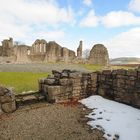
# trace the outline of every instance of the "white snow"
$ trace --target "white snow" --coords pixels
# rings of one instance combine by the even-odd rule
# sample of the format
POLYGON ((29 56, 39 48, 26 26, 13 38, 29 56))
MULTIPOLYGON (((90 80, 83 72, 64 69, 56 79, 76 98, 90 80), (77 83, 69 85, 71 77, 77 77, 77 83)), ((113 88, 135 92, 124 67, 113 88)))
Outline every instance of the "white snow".
POLYGON ((93 127, 91 128, 96 128, 105 132, 104 137, 108 139, 106 140, 113 140, 113 138, 118 139, 114 136, 117 135, 119 135, 119 140, 140 140, 140 110, 127 105, 122 104, 114 101, 111 101, 100 96, 91 96, 91 97, 81 100, 80 102, 90 109, 92 109, 92 111, 89 115, 85 116, 88 117, 92 119, 92 120, 87 123, 93 127))

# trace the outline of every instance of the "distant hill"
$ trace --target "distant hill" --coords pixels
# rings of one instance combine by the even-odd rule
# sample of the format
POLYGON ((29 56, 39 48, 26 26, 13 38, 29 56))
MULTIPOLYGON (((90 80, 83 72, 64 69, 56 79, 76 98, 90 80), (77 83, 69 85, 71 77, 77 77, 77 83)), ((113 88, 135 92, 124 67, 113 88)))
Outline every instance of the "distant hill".
POLYGON ((140 58, 134 57, 122 57, 118 58, 110 59, 110 64, 140 64, 140 58))

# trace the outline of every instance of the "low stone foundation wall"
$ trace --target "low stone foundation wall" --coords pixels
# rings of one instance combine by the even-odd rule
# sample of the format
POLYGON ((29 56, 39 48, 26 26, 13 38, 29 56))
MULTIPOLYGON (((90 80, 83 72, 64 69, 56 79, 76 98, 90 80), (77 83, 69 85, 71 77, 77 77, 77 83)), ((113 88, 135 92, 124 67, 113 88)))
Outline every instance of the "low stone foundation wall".
POLYGON ((121 102, 132 105, 133 106, 140 107, 140 70, 138 69, 134 70, 118 70, 108 71, 110 70, 102 71, 104 72, 98 74, 98 91, 97 93, 102 96, 107 97, 111 99, 116 101, 121 102))
POLYGON ((53 75, 54 76, 49 76, 48 78, 42 79, 39 80, 39 91, 44 94, 44 95, 49 102, 58 102, 70 100, 77 100, 89 96, 91 92, 88 92, 87 94, 87 89, 88 89, 90 85, 90 87, 95 93, 96 91, 96 86, 97 74, 95 74, 96 76, 92 75, 93 74, 84 73, 76 72, 78 71, 63 70, 62 72, 54 71, 52 71, 53 75), (93 83, 92 85, 89 83, 93 83), (92 77, 94 78, 91 78, 92 77))
POLYGON ((25 95, 20 95, 15 98, 15 95, 14 95, 12 90, 0 86, 0 114, 4 113, 10 113, 16 110, 18 105, 22 104, 23 105, 27 103, 31 103, 43 101, 47 101, 52 103, 55 102, 61 102, 77 100, 88 97, 88 96, 93 95, 100 95, 107 98, 120 102, 121 102, 140 108, 140 66, 138 69, 132 70, 122 70, 124 69, 109 71, 111 70, 105 70, 101 72, 83 73, 75 71, 67 70, 63 70, 62 72, 56 71, 52 71, 53 76, 48 76, 47 78, 39 79, 39 92, 25 95))
POLYGON ((76 71, 64 70, 61 72, 56 71, 52 71, 53 76, 49 76, 48 78, 40 79, 39 82, 39 91, 45 96, 47 101, 52 102, 61 102, 71 100, 76 100, 81 99, 87 97, 91 95, 100 95, 105 97, 116 101, 125 103, 140 108, 140 68, 133 70, 122 70, 124 69, 109 71, 111 70, 105 70, 101 72, 85 73, 78 72, 76 71))
POLYGON ((1 87, 0 85, 0 114, 5 113, 3 112, 8 113, 10 113, 16 110, 16 106, 15 97, 12 91, 13 90, 8 89, 4 87, 1 87))

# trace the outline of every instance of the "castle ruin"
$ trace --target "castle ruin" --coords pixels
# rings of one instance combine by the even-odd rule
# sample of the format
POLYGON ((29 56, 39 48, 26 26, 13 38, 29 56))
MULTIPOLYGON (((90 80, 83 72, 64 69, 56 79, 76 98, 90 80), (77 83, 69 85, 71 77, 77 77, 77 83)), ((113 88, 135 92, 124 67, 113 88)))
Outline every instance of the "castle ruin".
POLYGON ((105 66, 109 64, 109 57, 107 49, 104 45, 100 44, 95 44, 97 45, 94 45, 90 52, 89 59, 89 63, 92 64, 97 64, 98 65, 99 64, 105 66))
POLYGON ((83 43, 81 40, 77 49, 77 54, 76 56, 75 52, 65 47, 63 47, 58 44, 54 41, 51 41, 47 42, 46 40, 42 39, 37 39, 32 45, 32 46, 23 45, 15 44, 14 43, 12 38, 9 38, 9 40, 7 39, 2 41, 2 46, 0 46, 0 63, 27 63, 46 62, 52 62, 56 63, 56 62, 75 63, 88 63, 102 65, 106 66, 109 62, 109 58, 107 49, 101 44, 98 44, 94 46, 90 52, 90 57, 89 55, 88 61, 83 58, 82 59, 83 47, 83 43))

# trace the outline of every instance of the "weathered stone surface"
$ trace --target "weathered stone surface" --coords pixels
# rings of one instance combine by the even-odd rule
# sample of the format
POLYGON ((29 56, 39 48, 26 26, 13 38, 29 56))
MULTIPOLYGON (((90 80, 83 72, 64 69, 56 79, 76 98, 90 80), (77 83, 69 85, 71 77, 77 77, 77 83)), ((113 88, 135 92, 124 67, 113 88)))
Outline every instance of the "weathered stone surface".
POLYGON ((5 93, 4 94, 4 90, 1 86, 0 89, 0 96, 4 95, 5 93))
POLYGON ((3 112, 1 108, 1 104, 0 106, 0 115, 4 113, 3 112))
POLYGON ((0 86, 0 114, 2 114, 4 112, 10 113, 14 111, 15 110, 16 110, 15 95, 14 95, 12 90, 4 87, 0 86), (15 103, 15 107, 14 105, 15 103))
MULTIPOLYGON (((126 103, 135 106, 139 107, 140 101, 140 80, 138 77, 138 70, 131 71, 127 72, 126 70, 114 70, 113 72, 109 71, 98 72, 90 73, 83 73, 71 71, 65 71, 69 76, 66 78, 59 77, 59 83, 56 84, 56 86, 51 85, 43 85, 44 89, 44 93, 48 96, 48 100, 53 101, 59 102, 63 100, 81 99, 82 98, 88 97, 88 96, 97 94, 111 99, 120 102, 126 103)), ((60 75, 63 73, 59 73, 60 75)))
POLYGON ((22 101, 24 102, 28 101, 37 100, 37 97, 34 95, 28 95, 24 97, 23 97, 22 101))
MULTIPOLYGON (((117 71, 116 69, 116 74, 119 75, 125 75, 127 72, 127 70, 122 69, 118 69, 117 71)), ((115 70, 114 69, 114 71, 115 71, 115 70)))
POLYGON ((98 75, 95 71, 94 73, 91 73, 90 76, 92 81, 97 81, 98 75))
POLYGON ((98 44, 94 45, 90 52, 89 61, 89 63, 94 64, 107 66, 109 63, 109 57, 108 52, 105 46, 101 44, 98 44))
POLYGON ((0 103, 4 103, 11 102, 13 100, 10 96, 4 95, 5 96, 0 96, 0 103))
POLYGON ((1 106, 2 110, 7 113, 11 113, 16 110, 16 105, 15 101, 11 101, 13 102, 3 103, 1 106))
POLYGON ((62 72, 61 75, 62 78, 68 78, 69 77, 69 73, 67 72, 62 72))
POLYGON ((47 91, 49 96, 50 95, 53 94, 51 95, 56 95, 61 94, 61 86, 48 86, 47 91))
POLYGON ((61 79, 61 73, 59 71, 53 70, 52 71, 52 75, 53 73, 54 77, 59 79, 60 77, 61 79))
POLYGON ((72 80, 71 80, 67 78, 64 78, 59 80, 60 84, 60 85, 65 86, 67 85, 68 86, 72 84, 72 80))
POLYGON ((82 74, 78 72, 73 72, 69 74, 69 77, 75 79, 82 78, 82 74))
POLYGON ((44 80, 44 83, 48 85, 54 85, 56 82, 55 78, 48 78, 44 80))

